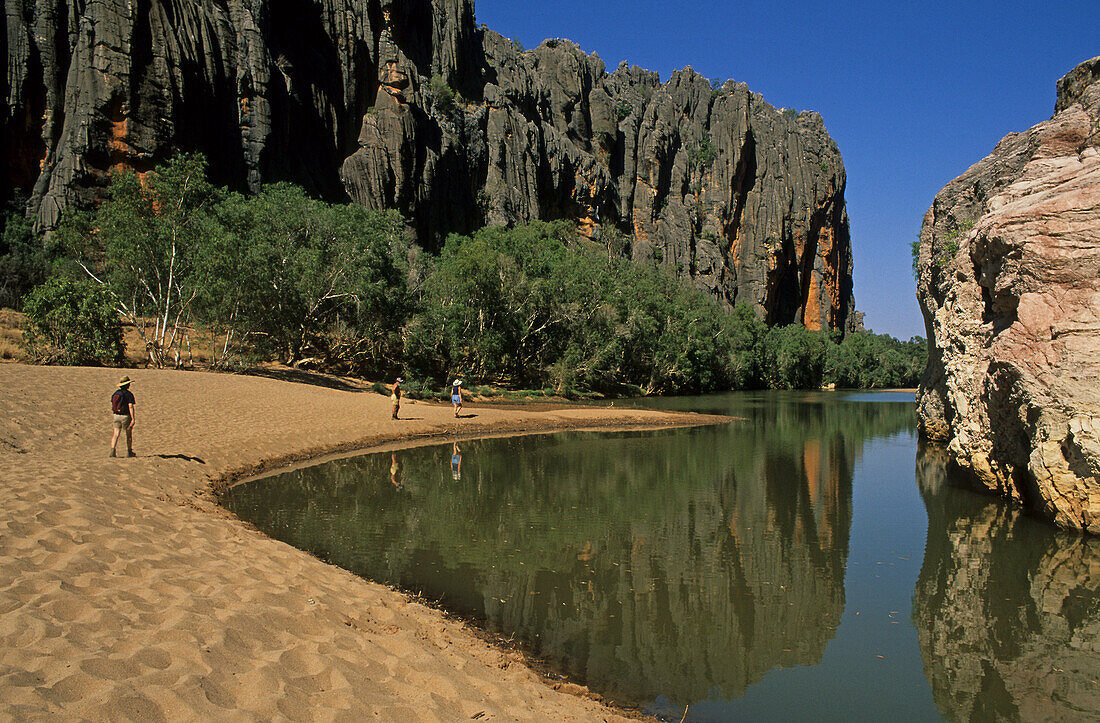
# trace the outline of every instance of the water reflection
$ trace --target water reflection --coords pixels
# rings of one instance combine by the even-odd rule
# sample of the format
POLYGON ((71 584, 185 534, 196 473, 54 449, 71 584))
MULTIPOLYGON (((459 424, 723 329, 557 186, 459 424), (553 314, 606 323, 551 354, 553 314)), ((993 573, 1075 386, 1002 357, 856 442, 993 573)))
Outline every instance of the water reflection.
POLYGON ((461 450, 457 442, 452 444, 451 468, 452 478, 455 482, 461 479, 461 460, 462 462, 461 450))
POLYGON ((1059 532, 1025 516, 1002 501, 958 488, 949 478, 944 451, 931 445, 920 445, 917 458, 917 476, 929 517, 926 554, 914 597, 914 613, 926 674, 931 682, 937 706, 945 717, 955 720, 1087 720, 1100 713, 1100 540, 1059 532))
POLYGON ((397 451, 391 452, 391 458, 390 475, 391 483, 395 489, 399 490, 403 488, 403 484, 401 478, 401 469, 400 462, 397 451))
POLYGON ((852 517, 852 470, 867 438, 913 428, 911 405, 845 404, 838 396, 761 394, 709 398, 713 410, 745 418, 729 426, 627 434, 573 434, 480 441, 408 450, 391 454, 346 459, 232 488, 225 505, 268 533, 369 578, 419 592, 520 641, 556 667, 621 703, 647 704, 658 698, 680 707, 709 697, 734 698, 774 667, 816 664, 836 631, 844 606, 844 579, 852 517), (404 485, 384 483, 386 465, 400 470, 404 485))

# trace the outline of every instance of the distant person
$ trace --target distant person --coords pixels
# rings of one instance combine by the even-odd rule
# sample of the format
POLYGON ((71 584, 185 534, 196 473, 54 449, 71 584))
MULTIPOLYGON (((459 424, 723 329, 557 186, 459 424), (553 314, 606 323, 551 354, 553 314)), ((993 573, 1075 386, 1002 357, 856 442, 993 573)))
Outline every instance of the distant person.
POLYGON ((392 414, 393 419, 398 419, 401 397, 401 390, 400 386, 404 378, 398 377, 391 388, 392 414))
POLYGON ((135 397, 129 389, 131 382, 129 376, 124 376, 119 381, 117 390, 111 395, 111 406, 113 417, 113 432, 109 457, 116 457, 116 449, 120 434, 124 429, 127 445, 127 457, 136 457, 133 451, 132 432, 136 420, 135 413, 135 397))
POLYGON ((457 418, 462 407, 462 389, 461 389, 463 382, 457 379, 453 382, 451 396, 451 400, 454 407, 454 416, 457 418))
POLYGON ((453 445, 451 461, 452 480, 461 480, 461 450, 455 441, 453 445))

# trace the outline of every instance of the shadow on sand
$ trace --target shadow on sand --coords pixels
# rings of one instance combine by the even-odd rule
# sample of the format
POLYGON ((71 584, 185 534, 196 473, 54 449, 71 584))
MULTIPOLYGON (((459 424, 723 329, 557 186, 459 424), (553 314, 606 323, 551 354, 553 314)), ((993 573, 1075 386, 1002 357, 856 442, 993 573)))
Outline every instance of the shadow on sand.
POLYGON ((261 377, 283 381, 319 386, 342 391, 360 392, 371 391, 371 386, 364 384, 360 385, 330 375, 293 368, 275 368, 255 367, 240 372, 244 375, 261 377))
POLYGON ((180 454, 156 454, 151 456, 163 459, 179 459, 191 462, 196 462, 200 464, 206 464, 205 460, 197 457, 180 454))

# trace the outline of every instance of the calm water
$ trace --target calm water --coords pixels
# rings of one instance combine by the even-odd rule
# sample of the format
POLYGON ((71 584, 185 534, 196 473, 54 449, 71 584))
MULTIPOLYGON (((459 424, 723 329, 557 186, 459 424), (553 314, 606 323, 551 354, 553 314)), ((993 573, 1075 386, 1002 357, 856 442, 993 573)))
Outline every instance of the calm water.
POLYGON ((1057 532, 995 501, 951 485, 939 450, 917 445, 911 394, 770 393, 658 400, 661 406, 737 415, 745 421, 717 427, 642 433, 564 434, 448 444, 340 460, 233 487, 223 503, 268 533, 368 578, 411 590, 516 639, 560 671, 621 703, 674 720, 702 720, 881 719, 916 720, 1095 719, 1100 717, 1100 542, 1057 532))

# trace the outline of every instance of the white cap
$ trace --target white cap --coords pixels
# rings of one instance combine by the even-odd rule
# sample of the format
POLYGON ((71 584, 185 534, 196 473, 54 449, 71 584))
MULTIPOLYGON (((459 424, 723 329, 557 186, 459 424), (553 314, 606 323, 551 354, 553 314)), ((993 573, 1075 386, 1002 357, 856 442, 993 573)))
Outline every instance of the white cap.
POLYGON ((461 386, 463 382, 460 380, 456 379, 453 383, 453 386, 461 386))

